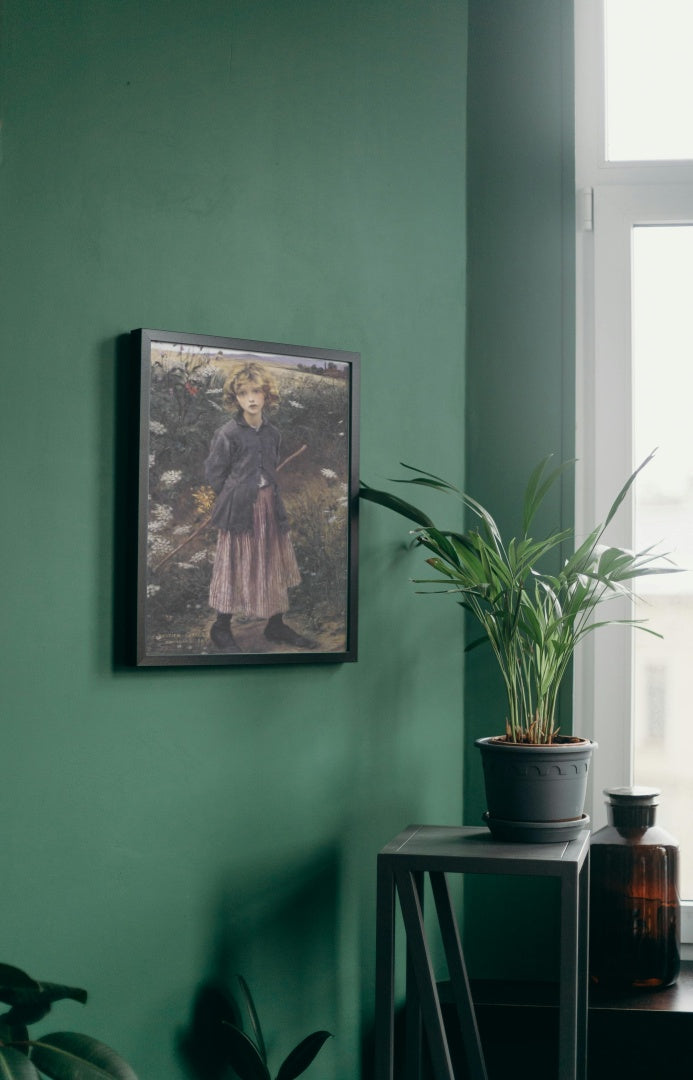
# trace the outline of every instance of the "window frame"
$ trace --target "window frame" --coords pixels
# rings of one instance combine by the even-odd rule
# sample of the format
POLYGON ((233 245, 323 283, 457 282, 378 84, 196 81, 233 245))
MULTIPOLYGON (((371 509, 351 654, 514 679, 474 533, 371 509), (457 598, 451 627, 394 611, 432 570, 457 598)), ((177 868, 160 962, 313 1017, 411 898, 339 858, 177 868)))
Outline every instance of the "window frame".
MULTIPOLYGON (((607 161, 605 155, 605 85, 603 0, 575 0, 575 102, 577 225, 576 248, 576 454, 575 529, 578 542, 604 514, 632 468, 632 398, 630 320, 630 249, 633 224, 690 224, 693 220, 693 161, 607 161)), ((586 640, 575 658, 573 704, 575 729, 597 740, 587 805, 594 830, 606 822, 602 792, 605 787, 632 783, 633 741, 632 702, 632 631, 606 627, 586 640)), ((627 499, 613 523, 608 537, 615 543, 630 546, 633 538, 633 501, 627 499)), ((693 900, 682 903, 682 942, 693 943, 693 900)), ((626 603, 614 617, 631 615, 626 603)), ((693 957, 693 944, 685 951, 693 957)))

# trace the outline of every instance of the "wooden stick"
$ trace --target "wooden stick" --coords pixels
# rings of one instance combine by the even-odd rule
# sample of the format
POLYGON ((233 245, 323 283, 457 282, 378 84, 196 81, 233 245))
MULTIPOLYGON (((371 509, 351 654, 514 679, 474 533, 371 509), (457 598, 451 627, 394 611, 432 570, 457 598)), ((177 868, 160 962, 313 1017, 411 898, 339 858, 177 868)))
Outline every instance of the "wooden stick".
POLYGON ((307 444, 304 444, 296 451, 283 460, 277 467, 276 472, 280 471, 284 466, 304 452, 307 448, 307 444))

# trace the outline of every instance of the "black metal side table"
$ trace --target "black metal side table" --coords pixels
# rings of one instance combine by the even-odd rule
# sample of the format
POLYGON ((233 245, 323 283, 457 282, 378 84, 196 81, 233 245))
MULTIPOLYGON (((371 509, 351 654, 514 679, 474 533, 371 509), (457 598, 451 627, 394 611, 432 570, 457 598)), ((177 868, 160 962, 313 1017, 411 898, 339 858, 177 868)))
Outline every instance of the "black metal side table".
POLYGON ((424 876, 429 876, 454 1001, 466 1055, 471 1080, 488 1080, 459 934, 446 874, 479 874, 553 876, 560 878, 561 911, 560 930, 559 1025, 558 1077, 562 1080, 582 1080, 586 1074, 589 868, 589 829, 584 829, 575 840, 549 844, 502 843, 493 839, 486 828, 409 826, 382 849, 378 856, 376 939, 375 1080, 393 1080, 394 1050, 395 899, 398 895, 407 944, 406 998, 407 1080, 420 1078, 422 1023, 426 1036, 435 1080, 455 1080, 455 1072, 444 1025, 439 994, 423 917, 424 876))

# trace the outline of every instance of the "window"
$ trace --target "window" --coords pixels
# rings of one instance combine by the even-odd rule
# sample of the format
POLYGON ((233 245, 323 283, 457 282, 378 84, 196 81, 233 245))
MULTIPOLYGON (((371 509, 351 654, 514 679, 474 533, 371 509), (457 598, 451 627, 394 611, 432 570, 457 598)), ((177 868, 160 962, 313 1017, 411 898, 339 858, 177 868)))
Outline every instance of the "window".
MULTIPOLYGON (((684 47, 693 31, 693 4, 688 0, 576 0, 576 168, 579 203, 578 225, 577 472, 576 530, 579 537, 606 512, 614 495, 634 467, 656 446, 656 457, 639 478, 632 501, 620 511, 611 536, 614 542, 640 547, 653 543, 671 551, 677 565, 693 567, 693 210, 693 69, 684 47)), ((595 828, 605 823, 602 788, 634 782, 657 786, 662 789, 661 824, 679 837, 682 847, 682 894, 691 901, 684 912, 683 939, 693 943, 693 773, 685 773, 683 746, 693 743, 690 703, 693 683, 693 572, 657 578, 638 591, 645 601, 634 613, 665 638, 611 627, 596 634, 576 662, 575 715, 582 730, 591 719, 599 748, 594 757, 591 815, 595 828)), ((627 619, 632 611, 624 604, 618 613, 627 619)))
MULTIPOLYGON (((651 760, 654 754, 666 745, 668 703, 667 700, 668 674, 666 665, 661 663, 635 662, 636 680, 640 677, 643 685, 636 685, 634 722, 636 743, 642 752, 635 754, 639 763, 642 759, 651 760)), ((642 777, 644 786, 647 778, 642 777)))
POLYGON ((607 0, 604 6, 605 138, 605 158, 609 161, 661 161, 693 158, 693 127, 690 122, 693 99, 693 67, 690 62, 690 42, 693 35, 693 6, 689 0, 607 0))

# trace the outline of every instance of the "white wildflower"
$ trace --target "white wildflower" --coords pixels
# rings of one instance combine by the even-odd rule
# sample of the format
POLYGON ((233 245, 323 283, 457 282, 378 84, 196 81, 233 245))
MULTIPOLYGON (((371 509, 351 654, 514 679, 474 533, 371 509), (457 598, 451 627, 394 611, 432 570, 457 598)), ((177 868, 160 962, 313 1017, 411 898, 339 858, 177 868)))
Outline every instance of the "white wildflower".
POLYGON ((305 407, 304 405, 294 399, 288 399, 288 403, 292 408, 299 409, 304 409, 305 407))
POLYGON ((189 570, 195 569, 194 563, 186 562, 177 562, 176 564, 180 569, 189 570))
POLYGON ((154 596, 160 589, 160 586, 155 584, 147 584, 147 597, 150 598, 154 596))
POLYGON ((154 420, 150 420, 149 427, 150 432, 154 434, 161 435, 166 434, 167 429, 163 424, 159 422, 154 420))
POLYGON ((165 538, 156 535, 152 536, 151 531, 148 539, 151 556, 162 556, 168 553, 172 548, 171 542, 165 538))
POLYGON ((167 470, 160 476, 160 483, 167 488, 171 488, 177 485, 182 477, 182 470, 167 470))
POLYGON ((164 525, 169 523, 173 516, 173 511, 171 506, 164 504, 153 504, 151 508, 151 515, 154 520, 164 525))
POLYGON ((337 474, 334 470, 327 468, 323 468, 319 470, 321 471, 322 476, 329 480, 337 480, 337 474))
POLYGON ((206 364, 208 365, 202 365, 194 370, 189 376, 191 383, 198 383, 204 381, 205 379, 213 377, 216 374, 217 370, 213 365, 206 364))
POLYGON ((207 560, 208 554, 206 549, 198 552, 191 556, 190 562, 196 565, 207 560))
POLYGON ((156 455, 153 453, 149 455, 149 468, 153 467, 155 463, 156 455))
POLYGON ((183 535, 187 534, 191 531, 192 527, 191 525, 179 525, 173 529, 174 535, 183 535))

